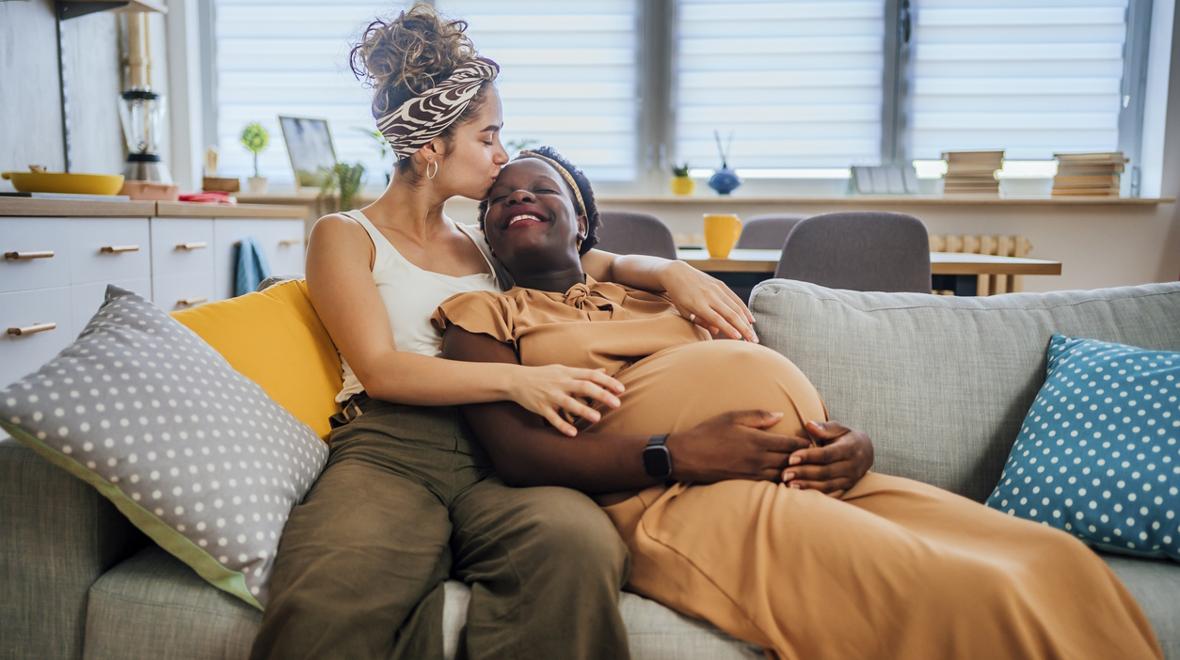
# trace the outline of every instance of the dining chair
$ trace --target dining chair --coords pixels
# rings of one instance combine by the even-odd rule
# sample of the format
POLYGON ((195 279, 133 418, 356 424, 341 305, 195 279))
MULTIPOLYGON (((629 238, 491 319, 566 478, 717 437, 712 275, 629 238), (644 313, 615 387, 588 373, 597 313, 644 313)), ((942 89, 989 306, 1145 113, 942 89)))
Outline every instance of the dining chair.
POLYGON ((622 211, 602 211, 600 215, 601 224, 598 230, 598 241, 597 248, 617 254, 640 254, 660 257, 672 260, 677 259, 676 248, 672 233, 665 224, 653 215, 638 212, 622 211))
POLYGON ((926 228, 920 220, 907 214, 875 211, 859 212, 838 212, 809 217, 794 226, 787 238, 774 277, 812 282, 830 288, 870 291, 905 291, 931 293, 930 245, 926 228))
POLYGON ((744 221, 742 231, 735 247, 741 249, 782 249, 787 236, 795 225, 806 216, 793 214, 767 214, 753 217, 744 221))

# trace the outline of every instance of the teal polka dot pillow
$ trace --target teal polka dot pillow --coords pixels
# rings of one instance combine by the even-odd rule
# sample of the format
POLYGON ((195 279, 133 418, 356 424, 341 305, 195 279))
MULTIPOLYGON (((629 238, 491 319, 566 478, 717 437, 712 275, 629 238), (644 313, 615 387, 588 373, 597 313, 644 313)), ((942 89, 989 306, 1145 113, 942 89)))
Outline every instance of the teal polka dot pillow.
POLYGON ((1100 549, 1139 556, 1167 557, 1180 562, 1180 353, 1148 350, 1120 344, 1054 335, 1048 349, 1047 378, 1025 419, 996 489, 987 500, 987 505, 1010 514, 1059 528, 1100 549))

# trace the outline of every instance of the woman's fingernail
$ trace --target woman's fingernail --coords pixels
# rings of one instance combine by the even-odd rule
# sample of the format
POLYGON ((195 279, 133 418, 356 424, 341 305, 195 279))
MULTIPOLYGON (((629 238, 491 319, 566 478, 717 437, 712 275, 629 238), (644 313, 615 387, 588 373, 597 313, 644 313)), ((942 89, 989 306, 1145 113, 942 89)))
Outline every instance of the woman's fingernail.
POLYGON ((789 465, 799 465, 802 461, 801 457, 797 455, 792 455, 789 460, 789 465))
POLYGON ((794 479, 796 475, 792 472, 786 472, 783 476, 783 480, 784 482, 788 482, 794 479))
POLYGON ((768 412, 769 417, 777 419, 783 417, 784 412, 778 411, 768 412))
POLYGON ((795 489, 799 489, 802 487, 797 483, 792 483, 788 485, 790 486, 788 487, 795 489))

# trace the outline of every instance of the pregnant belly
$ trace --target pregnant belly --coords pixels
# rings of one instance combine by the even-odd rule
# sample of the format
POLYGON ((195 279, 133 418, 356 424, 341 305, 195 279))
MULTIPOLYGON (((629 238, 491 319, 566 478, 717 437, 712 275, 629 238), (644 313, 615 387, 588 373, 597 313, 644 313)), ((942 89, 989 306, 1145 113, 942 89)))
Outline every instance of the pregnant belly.
POLYGON ((758 409, 783 413, 783 419, 769 430, 789 435, 802 434, 803 423, 809 420, 824 421, 826 414, 821 398, 808 379, 791 361, 769 348, 741 341, 717 340, 683 345, 664 350, 634 364, 616 376, 626 388, 620 409, 603 411, 602 419, 587 429, 591 432, 610 432, 636 434, 670 433, 690 428, 720 413, 739 410, 758 409))

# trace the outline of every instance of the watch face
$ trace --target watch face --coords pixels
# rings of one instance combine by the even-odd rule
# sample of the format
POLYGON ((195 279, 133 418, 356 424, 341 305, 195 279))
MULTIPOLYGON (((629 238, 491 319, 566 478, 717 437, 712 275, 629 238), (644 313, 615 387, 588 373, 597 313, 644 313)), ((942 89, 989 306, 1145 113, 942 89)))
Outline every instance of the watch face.
POLYGON ((671 470, 670 454, 666 446, 649 446, 642 453, 645 471, 650 476, 658 478, 666 478, 670 476, 671 470))

